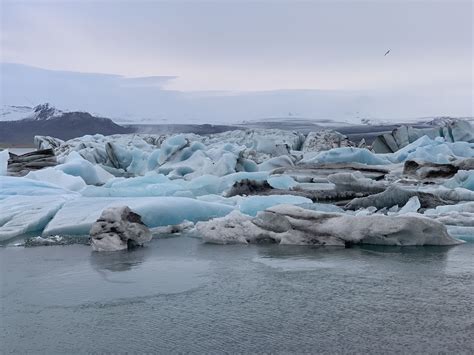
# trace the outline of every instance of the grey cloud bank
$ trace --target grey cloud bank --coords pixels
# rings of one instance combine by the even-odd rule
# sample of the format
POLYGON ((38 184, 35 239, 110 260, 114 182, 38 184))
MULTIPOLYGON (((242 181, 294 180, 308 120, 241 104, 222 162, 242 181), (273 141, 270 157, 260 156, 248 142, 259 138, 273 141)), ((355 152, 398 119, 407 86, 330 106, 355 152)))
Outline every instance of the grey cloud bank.
POLYGON ((445 115, 465 116, 470 114, 472 100, 468 90, 447 94, 443 88, 428 88, 414 91, 386 90, 369 90, 353 91, 331 90, 278 90, 245 92, 227 91, 210 91, 188 92, 167 89, 163 87, 174 77, 127 78, 117 75, 83 73, 46 70, 18 64, 2 63, 0 66, 2 75, 1 86, 2 91, 1 100, 2 105, 34 105, 45 102, 49 102, 61 109, 84 110, 121 120, 153 122, 187 123, 196 122, 218 123, 235 122, 272 117, 282 117, 293 116, 318 119, 328 119, 357 122, 362 118, 377 118, 401 120, 409 118, 445 115))

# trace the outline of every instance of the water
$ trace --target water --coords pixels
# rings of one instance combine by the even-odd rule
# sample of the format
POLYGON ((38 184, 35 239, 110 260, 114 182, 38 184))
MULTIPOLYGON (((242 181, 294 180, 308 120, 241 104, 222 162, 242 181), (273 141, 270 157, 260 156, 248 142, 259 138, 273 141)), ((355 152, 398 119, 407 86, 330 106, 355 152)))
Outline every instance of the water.
POLYGON ((153 240, 148 247, 129 252, 105 253, 92 253, 89 246, 81 245, 27 248, 13 247, 0 248, 2 318, 0 324, 0 353, 18 352, 53 353, 153 352, 158 353, 247 353, 251 352, 346 353, 472 353, 474 349, 473 279, 474 267, 474 243, 453 247, 411 247, 406 248, 358 247, 350 249, 279 246, 219 246, 202 244, 198 239, 181 237, 153 240))

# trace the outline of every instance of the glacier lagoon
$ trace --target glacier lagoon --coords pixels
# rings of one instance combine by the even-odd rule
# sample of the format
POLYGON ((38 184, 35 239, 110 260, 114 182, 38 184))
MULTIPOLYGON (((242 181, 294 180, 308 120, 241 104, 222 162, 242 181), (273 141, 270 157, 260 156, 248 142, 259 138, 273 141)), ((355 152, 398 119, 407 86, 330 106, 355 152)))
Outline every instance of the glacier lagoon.
POLYGON ((52 137, 35 137, 36 150, 23 156, 0 151, 0 246, 2 314, 0 352, 159 352, 163 353, 262 352, 471 352, 474 236, 474 130, 459 120, 449 121, 442 127, 396 130, 379 138, 377 144, 356 143, 330 129, 306 134, 273 129, 232 131, 217 134, 81 136, 65 142, 52 137), (127 251, 107 252, 129 245, 118 225, 141 221, 155 238, 145 247, 127 251), (134 222, 114 212, 122 220, 101 220, 104 210, 126 210, 139 216, 134 222), (101 226, 93 237, 102 240, 101 252, 92 252, 87 242, 91 227, 100 220, 101 226))
POLYGON ((2 313, 4 317, 0 323, 0 352, 69 353, 115 353, 119 352, 180 353, 266 352, 395 353, 468 353, 474 349, 472 314, 474 301, 473 262, 474 242, 452 247, 403 247, 357 246, 351 248, 268 245, 232 245, 224 246, 207 244, 198 239, 182 237, 156 238, 145 247, 128 252, 95 253, 86 245, 75 245, 27 248, 10 246, 0 248, 2 313))

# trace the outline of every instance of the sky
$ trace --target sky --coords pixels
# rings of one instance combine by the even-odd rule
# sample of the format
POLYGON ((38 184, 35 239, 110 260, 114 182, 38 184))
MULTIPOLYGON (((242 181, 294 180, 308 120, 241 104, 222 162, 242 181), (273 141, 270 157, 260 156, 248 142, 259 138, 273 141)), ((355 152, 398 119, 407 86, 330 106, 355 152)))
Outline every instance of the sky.
POLYGON ((79 106, 115 115, 150 117, 209 119, 257 118, 263 115, 284 115, 291 111, 303 116, 318 118, 329 115, 333 118, 354 117, 358 115, 387 118, 438 115, 473 116, 473 1, 434 1, 383 0, 375 1, 230 1, 20 1, 1 0, 1 62, 25 65, 2 65, 2 103, 19 104, 21 91, 28 92, 30 85, 41 89, 43 96, 36 94, 30 101, 49 99, 60 105, 79 106), (66 98, 57 85, 42 83, 41 87, 22 79, 23 86, 15 83, 15 75, 24 77, 35 68, 45 69, 51 76, 68 75, 67 86, 80 87, 85 77, 94 78, 94 99, 75 93, 78 89, 70 88, 68 93, 77 97, 66 98), (115 85, 122 99, 121 108, 113 107, 110 85, 115 85), (111 84, 111 76, 98 74, 114 74, 115 82, 111 84))

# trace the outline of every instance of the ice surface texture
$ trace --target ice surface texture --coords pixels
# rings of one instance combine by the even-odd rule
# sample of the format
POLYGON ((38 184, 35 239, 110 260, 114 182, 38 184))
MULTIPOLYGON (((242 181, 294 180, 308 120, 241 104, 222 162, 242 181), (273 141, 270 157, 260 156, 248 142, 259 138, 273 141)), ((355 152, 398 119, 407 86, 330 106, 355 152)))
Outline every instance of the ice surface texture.
POLYGON ((206 242, 221 244, 242 244, 268 242, 283 244, 333 246, 344 246, 356 244, 401 245, 454 245, 462 243, 449 235, 445 226, 441 223, 419 215, 387 216, 379 215, 357 216, 334 213, 327 213, 314 211, 291 205, 280 205, 259 213, 255 218, 244 216, 235 212, 225 217, 197 223, 196 229, 206 242))
MULTIPOLYGON (((50 137, 35 137, 38 147, 55 149, 59 165, 31 172, 25 177, 0 176, 0 239, 4 241, 33 231, 43 235, 88 235, 92 225, 106 208, 125 206, 139 214, 147 227, 154 228, 207 221, 230 215, 244 222, 235 225, 244 231, 253 226, 262 210, 274 214, 279 205, 300 205, 299 211, 336 213, 338 223, 367 224, 372 232, 363 238, 333 236, 323 243, 325 229, 294 229, 287 237, 273 240, 279 242, 290 241, 290 234, 302 243, 312 243, 309 234, 314 233, 314 244, 378 241, 402 244, 435 242, 419 232, 414 241, 409 241, 404 229, 399 230, 396 238, 387 237, 387 230, 372 228, 372 218, 399 220, 402 229, 408 219, 442 236, 444 232, 435 228, 440 222, 448 227, 448 232, 465 237, 473 231, 467 221, 473 211, 456 210, 474 199, 474 177, 473 172, 474 144, 469 139, 469 134, 452 127, 448 137, 437 134, 421 135, 416 139, 400 137, 400 148, 393 153, 377 154, 368 149, 357 147, 341 134, 333 131, 313 132, 306 137, 296 132, 273 130, 240 130, 202 136, 194 134, 164 135, 145 135, 85 136, 64 142, 50 137), (428 225, 425 216, 435 221, 435 225, 428 225), (437 212, 437 208, 447 208, 444 215, 437 212), (312 202, 329 202, 339 204, 322 204, 312 202), (374 237, 376 233, 381 233, 379 240, 374 237)), ((280 217, 277 223, 297 217, 280 217)), ((0 164, 8 153, 1 151, 0 164)), ((395 225, 384 222, 390 232, 395 225)))
POLYGON ((141 246, 145 243, 150 241, 152 237, 151 232, 147 226, 141 221, 141 217, 126 206, 106 208, 102 213, 99 218, 92 226, 90 231, 91 241, 91 246, 94 251, 114 251, 123 250, 132 247, 141 246))

